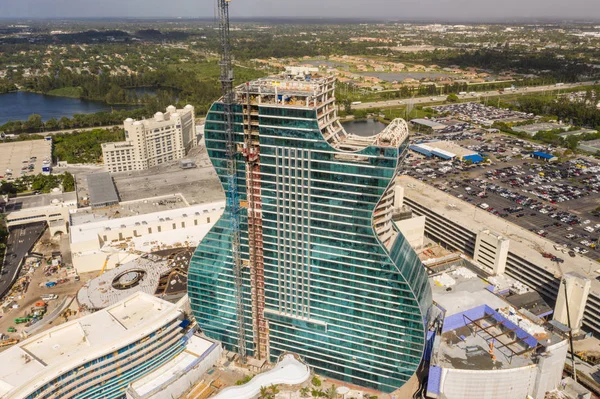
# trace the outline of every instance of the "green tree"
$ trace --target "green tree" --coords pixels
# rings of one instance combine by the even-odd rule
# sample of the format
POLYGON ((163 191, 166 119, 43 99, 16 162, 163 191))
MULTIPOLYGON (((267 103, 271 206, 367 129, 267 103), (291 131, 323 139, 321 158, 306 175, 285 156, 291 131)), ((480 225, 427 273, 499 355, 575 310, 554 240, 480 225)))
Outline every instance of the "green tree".
POLYGON ((330 399, 337 399, 337 389, 335 385, 331 385, 325 392, 327 398, 330 399))
POLYGON ((70 192, 75 191, 75 181, 74 177, 71 173, 67 172, 64 172, 62 176, 62 181, 63 191, 66 192, 70 192))
POLYGON ((44 125, 41 116, 37 114, 34 114, 30 115, 26 123, 25 124, 27 130, 32 131, 39 131, 44 125))
POLYGON ((459 97, 455 94, 453 93, 449 95, 448 94, 446 101, 447 102, 451 103, 455 103, 459 101, 459 97))
POLYGON ((3 181, 0 185, 0 194, 5 195, 10 194, 8 195, 13 195, 17 193, 17 189, 13 183, 3 181))
POLYGON ((320 380, 318 376, 314 376, 311 381, 312 385, 316 387, 320 387, 322 385, 322 381, 320 380))

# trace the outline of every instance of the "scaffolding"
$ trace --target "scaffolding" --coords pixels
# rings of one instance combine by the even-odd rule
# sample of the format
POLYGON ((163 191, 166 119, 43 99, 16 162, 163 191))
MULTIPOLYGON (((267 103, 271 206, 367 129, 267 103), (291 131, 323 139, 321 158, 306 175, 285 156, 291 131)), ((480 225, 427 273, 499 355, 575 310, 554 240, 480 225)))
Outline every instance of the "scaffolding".
POLYGON ((260 164, 259 115, 258 105, 252 103, 249 91, 249 85, 244 110, 244 143, 241 149, 246 163, 247 201, 243 204, 247 206, 249 253, 248 265, 250 270, 253 330, 255 357, 259 360, 269 361, 269 337, 267 321, 264 316, 265 293, 264 282, 263 226, 262 221, 262 210, 260 164))

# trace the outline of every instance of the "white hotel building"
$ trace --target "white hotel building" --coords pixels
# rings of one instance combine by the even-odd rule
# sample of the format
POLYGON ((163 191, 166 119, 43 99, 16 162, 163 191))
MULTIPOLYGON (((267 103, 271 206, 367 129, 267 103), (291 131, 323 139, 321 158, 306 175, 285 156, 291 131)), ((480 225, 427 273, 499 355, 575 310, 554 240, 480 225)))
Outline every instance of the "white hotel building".
POLYGON ((195 114, 193 106, 188 105, 182 109, 177 109, 173 106, 168 106, 165 113, 157 112, 152 119, 136 121, 130 118, 124 121, 125 141, 102 144, 104 163, 108 171, 113 173, 138 170, 144 170, 157 165, 184 158, 191 148, 196 145, 195 114))

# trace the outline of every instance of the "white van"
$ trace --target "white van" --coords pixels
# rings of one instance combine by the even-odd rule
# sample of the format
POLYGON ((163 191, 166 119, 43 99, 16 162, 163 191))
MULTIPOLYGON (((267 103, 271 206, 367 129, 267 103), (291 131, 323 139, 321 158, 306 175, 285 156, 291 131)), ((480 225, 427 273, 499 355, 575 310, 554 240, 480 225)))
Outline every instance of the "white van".
POLYGON ((58 295, 56 294, 45 294, 40 296, 40 298, 44 301, 49 301, 54 300, 58 298, 58 295))

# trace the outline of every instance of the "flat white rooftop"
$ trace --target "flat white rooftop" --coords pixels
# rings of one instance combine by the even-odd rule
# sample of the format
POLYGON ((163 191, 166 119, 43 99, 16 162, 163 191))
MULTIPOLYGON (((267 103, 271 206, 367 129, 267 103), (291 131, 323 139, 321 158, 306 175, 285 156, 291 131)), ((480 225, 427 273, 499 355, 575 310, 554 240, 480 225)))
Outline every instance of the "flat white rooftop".
POLYGON ((416 179, 406 176, 397 177, 397 183, 405 188, 405 197, 410 199, 439 214, 451 221, 473 232, 479 232, 486 229, 510 239, 509 251, 551 273, 558 278, 564 273, 575 272, 590 279, 592 283, 592 292, 600 295, 600 282, 596 278, 595 270, 599 268, 597 263, 586 257, 579 255, 573 258, 566 255, 554 248, 554 242, 547 240, 511 222, 505 220, 477 207, 445 193, 416 179), (539 253, 538 249, 564 259, 564 263, 558 264, 544 257, 539 253))
POLYGON ((43 333, 21 342, 0 354, 0 397, 5 398, 22 387, 29 391, 50 381, 57 376, 76 367, 85 362, 103 355, 127 343, 132 342, 157 329, 168 321, 177 318, 180 313, 176 305, 143 293, 137 293, 108 308, 53 328, 43 333))
POLYGON ((215 212, 221 212, 225 207, 225 201, 211 203, 184 207, 176 209, 164 210, 159 211, 160 208, 156 208, 156 212, 112 219, 105 218, 75 217, 76 213, 72 217, 72 226, 71 243, 84 242, 95 239, 105 231, 112 229, 133 228, 137 226, 141 228, 146 224, 180 219, 186 217, 186 215, 190 217, 197 214, 201 216, 208 213, 215 212))
POLYGON ((77 202, 77 197, 75 192, 70 192, 66 193, 43 194, 9 199, 6 209, 6 213, 15 212, 22 210, 39 208, 51 206, 55 206, 59 207, 67 205, 75 206, 77 202))

